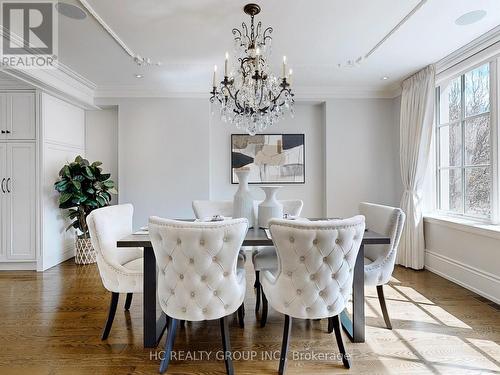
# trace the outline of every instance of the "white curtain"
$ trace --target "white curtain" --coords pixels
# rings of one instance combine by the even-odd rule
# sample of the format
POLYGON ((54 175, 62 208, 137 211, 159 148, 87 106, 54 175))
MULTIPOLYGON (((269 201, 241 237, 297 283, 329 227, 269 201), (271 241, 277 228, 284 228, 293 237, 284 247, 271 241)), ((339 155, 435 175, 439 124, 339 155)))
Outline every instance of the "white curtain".
POLYGON ((423 185, 430 153, 430 149, 433 133, 433 125, 435 94, 435 69, 433 65, 425 68, 403 82, 402 89, 400 124, 400 157, 401 171, 404 190, 401 202, 401 207, 406 214, 406 220, 398 250, 397 263, 415 269, 422 269, 424 265, 424 241, 422 207, 422 195, 423 185))

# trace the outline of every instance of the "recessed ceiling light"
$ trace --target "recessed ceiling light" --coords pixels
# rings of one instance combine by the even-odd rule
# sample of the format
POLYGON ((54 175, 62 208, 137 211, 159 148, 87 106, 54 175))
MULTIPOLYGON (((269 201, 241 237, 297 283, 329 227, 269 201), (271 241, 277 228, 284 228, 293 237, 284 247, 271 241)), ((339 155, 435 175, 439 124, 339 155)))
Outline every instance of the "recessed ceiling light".
POLYGON ((143 78, 145 77, 141 74, 135 74, 135 77, 139 79, 143 78))
POLYGON ((390 78, 388 76, 385 76, 381 77, 381 80, 387 80, 390 78))
POLYGON ((475 10, 464 14, 455 20, 455 24, 462 26, 469 25, 475 23, 479 21, 485 17, 487 13, 485 10, 475 10))
POLYGON ((82 9, 79 7, 75 5, 63 2, 58 2, 55 6, 56 9, 60 14, 72 19, 78 20, 82 20, 86 18, 87 16, 86 12, 82 9))

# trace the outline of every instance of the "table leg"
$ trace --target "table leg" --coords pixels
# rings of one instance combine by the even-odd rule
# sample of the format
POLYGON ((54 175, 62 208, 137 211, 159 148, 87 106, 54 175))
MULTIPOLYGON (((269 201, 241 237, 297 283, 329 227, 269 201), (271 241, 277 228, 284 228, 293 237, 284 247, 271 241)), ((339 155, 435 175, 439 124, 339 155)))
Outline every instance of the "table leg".
POLYGON ((351 322, 345 309, 341 314, 341 320, 343 328, 352 342, 359 343, 365 342, 365 327, 364 294, 364 246, 363 243, 360 247, 355 263, 353 279, 353 315, 351 322))
POLYGON ((153 249, 152 247, 146 247, 144 250, 144 265, 143 288, 143 343, 144 347, 152 348, 157 346, 166 328, 167 319, 165 314, 161 314, 161 315, 157 322, 156 311, 156 280, 156 261, 153 249))

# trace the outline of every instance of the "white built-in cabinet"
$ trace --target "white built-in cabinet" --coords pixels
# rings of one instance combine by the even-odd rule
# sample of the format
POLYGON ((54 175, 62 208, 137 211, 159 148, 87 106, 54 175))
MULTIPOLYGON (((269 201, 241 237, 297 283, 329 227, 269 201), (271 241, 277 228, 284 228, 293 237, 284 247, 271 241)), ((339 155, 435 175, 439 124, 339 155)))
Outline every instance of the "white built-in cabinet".
POLYGON ((2 248, 0 252, 0 261, 35 261, 36 255, 36 144, 32 142, 8 142, 0 144, 0 196, 1 204, 0 219, 2 230, 2 248))
POLYGON ((35 115, 35 94, 31 92, 15 92, 11 93, 0 93, 0 140, 35 140, 36 136, 35 115))
POLYGON ((36 207, 37 175, 36 152, 37 148, 36 139, 36 125, 35 92, 5 92, 0 94, 0 262, 35 262, 36 258, 37 211, 36 207))

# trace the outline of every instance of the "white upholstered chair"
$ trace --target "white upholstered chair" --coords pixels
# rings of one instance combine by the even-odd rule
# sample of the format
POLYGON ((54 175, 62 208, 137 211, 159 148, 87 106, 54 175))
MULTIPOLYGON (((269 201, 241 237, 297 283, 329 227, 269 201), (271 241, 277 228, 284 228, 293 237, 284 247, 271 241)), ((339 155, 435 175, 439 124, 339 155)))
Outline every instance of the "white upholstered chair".
POLYGON ((96 251, 98 267, 102 282, 105 288, 112 293, 110 306, 107 321, 101 338, 105 340, 108 336, 113 322, 120 293, 127 293, 125 310, 129 310, 132 299, 133 293, 143 293, 143 248, 122 248, 118 249, 116 245, 118 240, 132 233, 133 206, 129 203, 101 208, 93 211, 87 217, 87 223, 91 239, 92 245, 96 251))
MULTIPOLYGON (((244 269, 237 268, 238 253, 247 231, 248 223, 247 219, 236 219, 217 222, 183 222, 152 217, 149 221, 150 236, 159 270, 158 279, 158 289, 159 303, 169 320, 168 331, 165 350, 165 356, 160 365, 160 372, 166 372, 175 338, 177 324, 178 320, 198 321, 219 319, 220 323, 224 353, 231 351, 226 317, 239 309, 244 300, 246 285, 244 269)), ((228 374, 233 374, 233 369, 230 356, 225 356, 226 370, 228 374)))
POLYGON ((291 318, 312 319, 333 318, 333 326, 345 368, 350 368, 350 362, 343 343, 340 326, 339 314, 344 310, 352 292, 353 270, 358 252, 363 238, 365 225, 363 216, 359 215, 345 220, 313 221, 295 221, 272 219, 270 223, 270 229, 278 257, 278 269, 274 272, 267 270, 261 271, 261 282, 264 293, 263 298, 267 298, 273 308, 285 315, 285 322, 279 369, 280 374, 284 373, 291 330, 291 318))
MULTIPOLYGON (((260 271, 265 269, 272 270, 277 269, 278 265, 278 259, 274 246, 267 246, 263 247, 255 247, 252 252, 252 260, 255 272, 255 281, 254 286, 256 294, 256 303, 255 310, 257 313, 260 309, 261 298, 260 271)), ((283 206, 283 213, 295 217, 299 217, 301 214, 303 206, 303 200, 280 200, 283 206)), ((260 322, 262 327, 265 326, 267 318, 267 305, 264 305, 260 322)), ((259 201, 254 201, 254 211, 257 218, 258 207, 259 201)))
POLYGON ((392 329, 392 327, 386 305, 383 289, 383 285, 389 282, 392 275, 394 268, 398 246, 405 221, 405 213, 399 208, 363 202, 359 207, 359 213, 365 216, 367 228, 381 234, 389 236, 391 241, 389 245, 365 245, 364 249, 365 253, 364 265, 365 275, 365 285, 370 286, 376 286, 377 292, 383 315, 387 328, 392 329))
POLYGON ((192 202, 192 207, 194 212, 197 219, 203 220, 207 220, 212 218, 213 216, 218 215, 226 217, 233 217, 233 201, 223 201, 201 200, 196 200, 192 202))
MULTIPOLYGON (((233 217, 233 201, 223 201, 201 200, 196 200, 192 202, 192 206, 196 219, 204 221, 212 218, 217 215, 224 217, 233 217)), ((246 256, 244 250, 240 248, 238 262, 239 262, 238 267, 243 268, 246 260, 246 256)))

